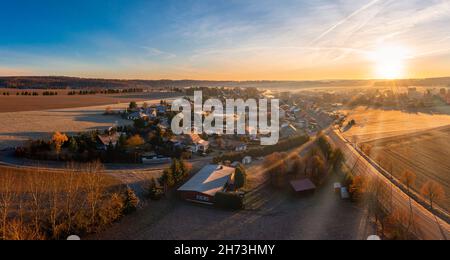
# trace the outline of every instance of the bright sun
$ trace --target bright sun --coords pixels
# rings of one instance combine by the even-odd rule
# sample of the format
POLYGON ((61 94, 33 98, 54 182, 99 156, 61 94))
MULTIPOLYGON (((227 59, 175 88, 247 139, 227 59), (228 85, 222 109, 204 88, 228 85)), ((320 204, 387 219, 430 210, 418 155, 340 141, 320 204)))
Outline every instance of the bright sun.
POLYGON ((370 53, 370 59, 374 62, 375 68, 375 77, 382 79, 395 79, 404 78, 406 74, 406 63, 408 56, 408 51, 406 48, 399 46, 383 46, 370 53))

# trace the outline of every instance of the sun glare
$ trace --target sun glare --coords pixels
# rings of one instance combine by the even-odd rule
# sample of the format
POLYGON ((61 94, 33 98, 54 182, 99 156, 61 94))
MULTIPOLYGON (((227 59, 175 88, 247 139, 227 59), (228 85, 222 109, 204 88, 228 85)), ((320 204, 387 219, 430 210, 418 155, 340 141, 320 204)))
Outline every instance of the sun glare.
POLYGON ((406 48, 399 46, 383 46, 370 53, 370 58, 374 63, 374 71, 376 77, 382 79, 395 79, 404 78, 406 75, 406 64, 408 55, 408 51, 406 48))

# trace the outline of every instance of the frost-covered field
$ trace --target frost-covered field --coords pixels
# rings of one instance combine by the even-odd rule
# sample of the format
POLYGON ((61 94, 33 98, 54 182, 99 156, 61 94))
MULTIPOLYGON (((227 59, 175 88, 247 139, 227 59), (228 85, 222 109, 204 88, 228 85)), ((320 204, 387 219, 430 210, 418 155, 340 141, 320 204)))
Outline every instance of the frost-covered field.
MULTIPOLYGON (((8 112, 0 113, 0 149, 17 146, 30 139, 43 138, 49 138, 53 132, 58 131, 69 134, 74 133, 98 129, 106 129, 116 124, 120 125, 131 124, 132 121, 124 120, 117 116, 107 116, 103 115, 107 107, 114 109, 125 109, 129 103, 120 103, 122 104, 106 105, 89 107, 75 108, 57 109, 38 111, 16 112, 8 112)), ((151 100, 147 101, 149 104, 159 102, 159 100, 151 100)))

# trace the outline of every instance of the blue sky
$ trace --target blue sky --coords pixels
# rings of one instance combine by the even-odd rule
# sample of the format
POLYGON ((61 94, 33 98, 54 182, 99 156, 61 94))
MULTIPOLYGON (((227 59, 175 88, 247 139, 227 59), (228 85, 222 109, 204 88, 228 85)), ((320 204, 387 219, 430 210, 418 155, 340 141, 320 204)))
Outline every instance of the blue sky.
POLYGON ((0 75, 60 75, 90 77, 158 79, 162 78, 185 79, 234 79, 241 80, 264 79, 288 80, 346 78, 368 78, 390 76, 380 65, 397 71, 391 76, 406 77, 450 76, 450 0, 444 0, 332 0, 183 0, 151 1, 91 0, 67 1, 45 0, 18 0, 3 2, 0 9, 0 75))

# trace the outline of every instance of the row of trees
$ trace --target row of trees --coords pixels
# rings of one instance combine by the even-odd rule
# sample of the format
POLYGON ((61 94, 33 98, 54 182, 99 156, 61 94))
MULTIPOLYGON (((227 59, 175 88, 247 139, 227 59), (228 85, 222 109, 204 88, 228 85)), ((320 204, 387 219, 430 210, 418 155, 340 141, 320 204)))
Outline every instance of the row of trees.
POLYGON ((24 171, 2 169, 0 176, 0 240, 28 240, 63 239, 70 235, 76 234, 80 236, 101 230, 119 219, 124 215, 133 212, 136 208, 139 202, 133 191, 125 187, 103 173, 103 166, 99 163, 93 163, 81 166, 70 165, 64 172, 24 171))
POLYGON ((310 178, 317 186, 321 185, 331 171, 335 170, 339 170, 342 166, 344 159, 344 155, 340 149, 334 149, 328 140, 323 134, 319 133, 316 144, 320 149, 312 148, 308 155, 302 157, 297 153, 291 153, 291 154, 276 152, 266 157, 264 165, 272 185, 279 188, 284 187, 288 182, 291 179, 306 177, 310 178))
POLYGON ((42 95, 45 96, 57 96, 58 94, 58 92, 54 91, 44 91, 42 95))
MULTIPOLYGON (((16 95, 17 96, 39 96, 39 93, 37 92, 32 92, 25 91, 21 92, 17 92, 16 95)), ((11 94, 8 92, 4 92, 3 95, 9 96, 11 94)))
POLYGON ((92 90, 73 90, 68 92, 69 97, 70 96, 79 95, 85 95, 108 94, 112 94, 131 93, 139 93, 144 92, 144 89, 138 88, 131 88, 127 89, 112 89, 92 90))
MULTIPOLYGON (((354 200, 364 202, 368 207, 370 215, 379 229, 379 232, 383 238, 394 239, 410 239, 418 237, 415 221, 412 198, 409 196, 409 210, 403 210, 398 208, 393 201, 392 194, 392 186, 387 185, 377 178, 372 178, 365 176, 356 176, 351 178, 349 190, 354 200)), ((429 201, 432 209, 436 203, 445 198, 445 192, 441 185, 433 181, 428 181, 422 185, 420 191, 421 195, 429 201)), ((417 178, 415 173, 407 170, 402 173, 400 180, 409 190, 415 188, 417 178)))
MULTIPOLYGON (((417 185, 417 175, 413 171, 409 170, 405 170, 399 174, 399 180, 406 188, 406 192, 410 195, 409 198, 410 206, 412 202, 411 196, 416 196, 414 192, 415 191, 428 201, 429 206, 433 211, 435 204, 445 198, 445 191, 441 184, 435 181, 431 180, 425 182, 420 186, 417 185)), ((388 167, 391 174, 394 172, 394 166, 392 162, 387 158, 383 158, 379 155, 375 160, 384 166, 384 167, 388 167)), ((363 144, 359 146, 363 153, 370 157, 374 154, 373 145, 369 144, 363 144)), ((411 209, 412 212, 412 206, 411 209)))

